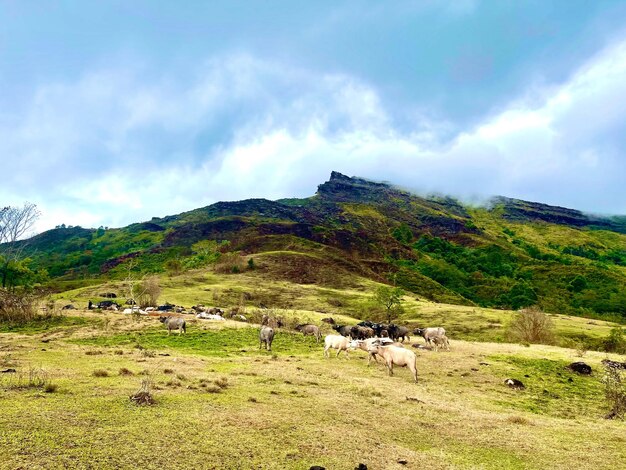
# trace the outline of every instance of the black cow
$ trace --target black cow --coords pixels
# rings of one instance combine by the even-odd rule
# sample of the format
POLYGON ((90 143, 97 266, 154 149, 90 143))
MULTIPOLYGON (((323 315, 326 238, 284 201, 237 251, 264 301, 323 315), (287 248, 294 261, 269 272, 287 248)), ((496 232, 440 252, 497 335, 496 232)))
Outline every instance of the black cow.
POLYGON ((352 327, 348 325, 334 325, 331 327, 341 335, 345 337, 351 337, 351 329, 352 327))

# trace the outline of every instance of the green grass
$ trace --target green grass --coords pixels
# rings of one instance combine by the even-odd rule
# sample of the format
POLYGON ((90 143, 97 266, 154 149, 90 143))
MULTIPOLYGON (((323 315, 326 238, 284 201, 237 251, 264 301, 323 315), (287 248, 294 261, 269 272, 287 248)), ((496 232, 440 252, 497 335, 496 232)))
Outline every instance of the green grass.
POLYGON ((78 316, 52 315, 54 316, 41 316, 30 322, 13 324, 11 323, 0 323, 0 333, 6 333, 11 332, 31 335, 58 330, 69 327, 75 327, 98 324, 99 320, 93 318, 89 318, 78 316))
MULTIPOLYGON (((626 465, 622 423, 604 420, 597 376, 568 378, 570 373, 564 368, 573 351, 555 347, 465 342, 452 337, 451 353, 418 352, 418 385, 411 382, 407 369, 398 369, 390 379, 380 363, 368 367, 365 352, 352 352, 349 359, 323 358, 321 343, 281 329, 274 340, 272 354, 258 349, 257 328, 234 323, 220 324, 190 320, 187 335, 168 335, 155 317, 138 321, 120 314, 102 313, 107 319, 107 330, 87 315, 83 326, 66 327, 65 334, 41 347, 42 334, 0 333, 3 357, 22 374, 35 365, 57 386, 52 394, 40 388, 13 388, 0 376, 0 468, 96 467, 101 468, 222 468, 307 469, 312 465, 348 470, 363 462, 373 469, 430 468, 540 469, 545 468, 613 469, 626 465), (141 408, 128 400, 146 376, 152 380, 155 405, 141 408), (512 391, 502 384, 505 378, 518 375, 528 385, 525 391, 512 391), (588 448, 602 448, 602 454, 588 452, 588 448), (396 462, 406 458, 407 467, 396 462)), ((604 354, 590 353, 584 358, 596 369, 604 354)), ((468 319, 478 325, 478 315, 468 319)))
POLYGON ((523 410, 542 415, 548 414, 564 418, 576 418, 582 416, 592 417, 601 415, 603 408, 603 387, 600 381, 602 369, 597 366, 594 375, 584 376, 572 371, 567 367, 572 361, 523 357, 508 355, 492 355, 487 360, 496 361, 495 370, 508 377, 517 379, 522 381, 527 388, 522 392, 511 390, 500 402, 503 406, 518 410, 523 410))
MULTIPOLYGON (((108 336, 101 335, 85 338, 71 340, 71 342, 78 344, 102 347, 124 347, 165 350, 174 350, 182 353, 213 357, 254 356, 259 354, 258 328, 242 328, 206 329, 199 330, 190 328, 187 334, 179 335, 175 333, 168 335, 163 328, 150 328, 108 336)), ((300 334, 281 330, 276 333, 273 344, 274 351, 278 351, 282 354, 307 354, 314 350, 318 350, 319 346, 312 337, 304 337, 300 334)), ((271 356, 271 352, 266 353, 271 356)))

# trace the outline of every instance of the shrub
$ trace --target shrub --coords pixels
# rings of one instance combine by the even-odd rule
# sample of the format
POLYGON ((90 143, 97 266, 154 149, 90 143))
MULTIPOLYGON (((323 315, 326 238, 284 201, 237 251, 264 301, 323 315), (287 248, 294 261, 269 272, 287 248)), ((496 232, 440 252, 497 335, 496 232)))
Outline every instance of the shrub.
POLYGON ((230 252, 228 253, 224 253, 220 256, 218 261, 215 266, 215 272, 225 274, 234 274, 242 272, 246 269, 246 264, 238 253, 234 252, 230 252))
POLYGON ((107 371, 103 369, 97 369, 93 371, 92 374, 95 377, 108 377, 109 375, 108 371, 107 371))
POLYGON ((553 342, 554 338, 554 326, 552 321, 549 316, 537 308, 533 307, 518 311, 513 320, 509 326, 509 334, 513 339, 523 343, 538 343, 549 344, 553 342))
POLYGON ((35 319, 38 315, 38 306, 43 297, 43 293, 38 291, 23 289, 21 288, 12 290, 0 288, 0 322, 4 322, 18 324, 26 323, 35 319))
POLYGON ((580 275, 576 275, 569 284, 568 286, 568 290, 572 291, 577 293, 582 291, 587 288, 588 284, 587 280, 584 276, 580 275))
POLYGON ((59 386, 50 382, 43 387, 43 391, 46 393, 53 393, 57 391, 58 387, 59 386))
POLYGON ((621 370, 616 368, 605 365, 605 373, 602 379, 605 389, 605 398, 610 411, 605 417, 608 419, 623 419, 626 415, 626 378, 621 370))
POLYGON ((626 353, 626 338, 624 338, 624 333, 622 327, 617 326, 612 328, 608 337, 604 342, 604 347, 605 351, 609 352, 613 352, 622 354, 626 353))
POLYGON ((143 280, 139 289, 141 293, 138 300, 141 306, 157 306, 159 297, 161 293, 161 289, 158 276, 149 276, 143 280))
POLYGON ((121 376, 125 376, 134 375, 134 373, 130 370, 129 369, 124 367, 119 369, 119 375, 121 376))

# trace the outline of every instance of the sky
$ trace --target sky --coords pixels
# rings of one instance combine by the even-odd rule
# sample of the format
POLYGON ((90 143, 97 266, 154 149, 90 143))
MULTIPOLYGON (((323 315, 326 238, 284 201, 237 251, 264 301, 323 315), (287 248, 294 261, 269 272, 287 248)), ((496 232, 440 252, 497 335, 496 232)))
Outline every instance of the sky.
POLYGON ((333 170, 379 181, 388 181, 421 194, 437 192, 474 202, 501 195, 605 214, 626 214, 626 1, 546 0, 302 1, 290 0, 200 1, 109 0, 97 2, 71 1, 0 0, 0 206, 36 203, 42 213, 36 227, 39 232, 60 224, 116 227, 202 207, 218 201, 262 197, 270 199, 312 196, 333 170))

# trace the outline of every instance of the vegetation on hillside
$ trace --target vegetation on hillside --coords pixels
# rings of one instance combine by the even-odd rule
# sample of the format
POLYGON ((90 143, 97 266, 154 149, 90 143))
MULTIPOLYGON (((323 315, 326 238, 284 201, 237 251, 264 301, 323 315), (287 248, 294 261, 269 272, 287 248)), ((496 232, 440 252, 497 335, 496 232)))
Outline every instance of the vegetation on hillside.
POLYGON ((436 196, 420 197, 390 186, 334 173, 312 198, 274 201, 260 199, 223 203, 118 229, 61 227, 33 237, 23 251, 29 255, 31 272, 39 274, 30 282, 45 283, 58 291, 92 283, 94 279, 108 280, 123 279, 132 260, 135 274, 166 273, 176 276, 189 270, 209 268, 232 274, 253 270, 259 277, 336 287, 353 285, 358 277, 390 283, 427 300, 485 307, 516 309, 537 305, 544 311, 626 321, 626 238, 623 219, 590 217, 573 210, 501 198, 488 207, 470 208, 450 198, 436 196))

